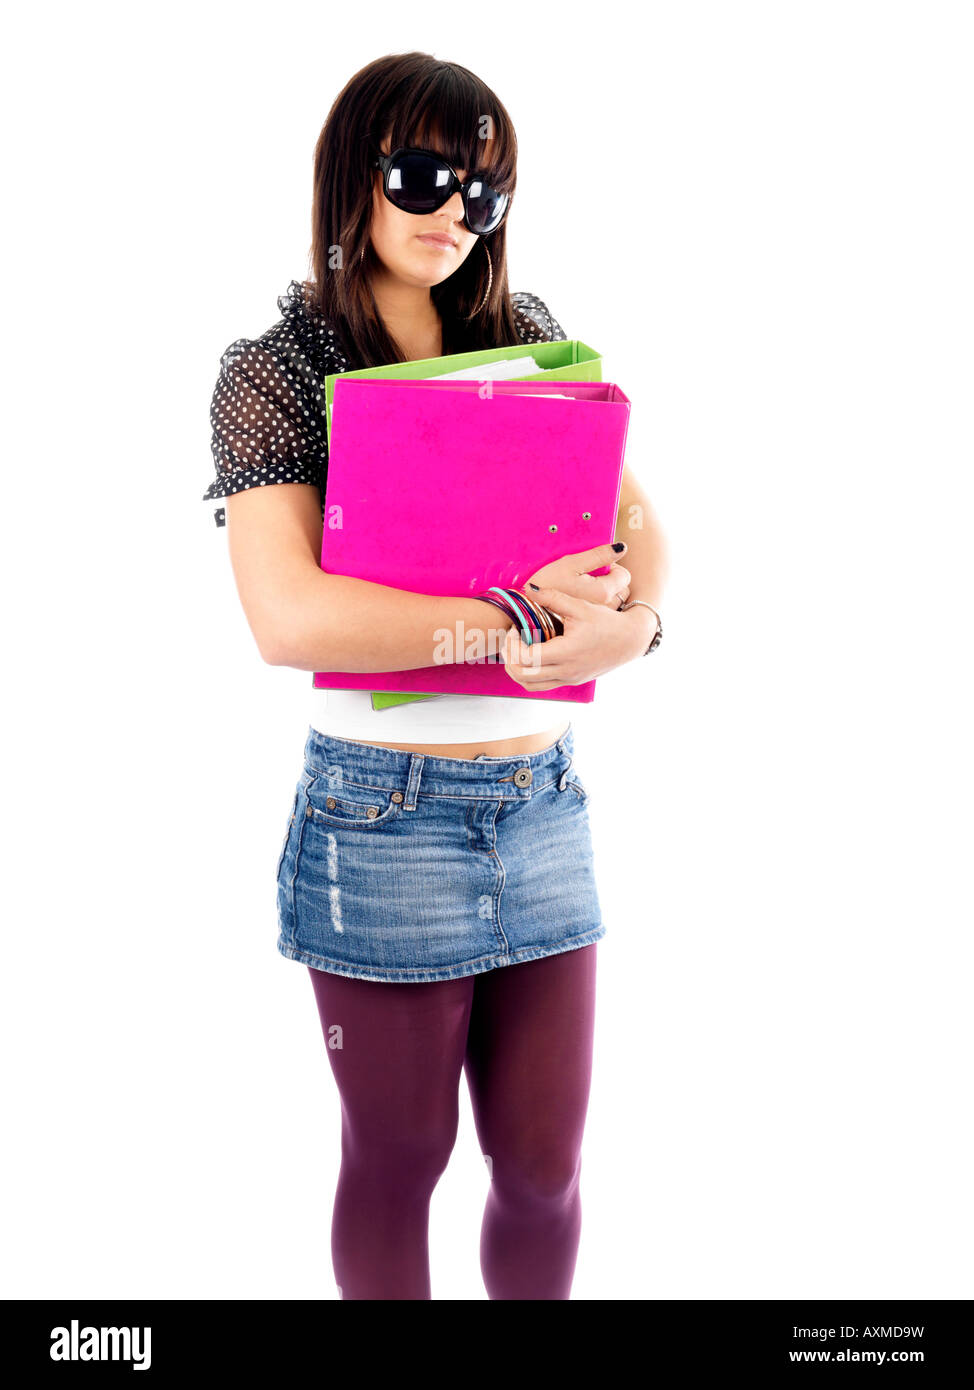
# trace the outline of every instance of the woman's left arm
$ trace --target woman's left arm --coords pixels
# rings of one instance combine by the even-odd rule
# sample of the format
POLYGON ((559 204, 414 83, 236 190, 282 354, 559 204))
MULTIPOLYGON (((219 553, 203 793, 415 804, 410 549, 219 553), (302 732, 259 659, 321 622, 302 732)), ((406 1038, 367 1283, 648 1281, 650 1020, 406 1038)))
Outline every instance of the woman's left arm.
MULTIPOLYGON (((614 540, 626 542, 628 548, 622 560, 631 575, 629 600, 643 600, 658 609, 669 574, 670 564, 666 540, 658 517, 645 491, 627 465, 623 473, 614 540)), ((648 613, 651 634, 656 620, 648 613)))
MULTIPOLYGON (((623 613, 568 595, 558 589, 542 586, 533 596, 558 614, 564 621, 564 635, 528 648, 515 631, 508 634, 503 647, 508 674, 526 689, 539 693, 564 685, 585 682, 645 654, 658 626, 655 615, 640 603, 623 613)), ((631 576, 627 601, 640 600, 658 610, 670 570, 669 553, 661 525, 648 496, 628 467, 624 468, 615 531, 616 540, 626 541, 627 549, 620 558, 631 576)))

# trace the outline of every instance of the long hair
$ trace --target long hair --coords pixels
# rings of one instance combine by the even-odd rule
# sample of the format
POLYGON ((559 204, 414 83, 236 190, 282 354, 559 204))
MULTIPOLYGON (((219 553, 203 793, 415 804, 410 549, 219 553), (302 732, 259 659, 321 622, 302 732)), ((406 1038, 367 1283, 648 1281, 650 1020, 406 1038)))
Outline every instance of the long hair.
MULTIPOLYGON (((516 181, 517 138, 508 113, 490 88, 467 68, 417 52, 380 57, 355 74, 336 98, 316 142, 310 262, 314 278, 303 282, 306 309, 325 317, 352 356, 365 367, 406 360, 382 322, 369 283, 370 270, 378 265, 370 239, 373 193, 373 163, 385 134, 391 136, 390 150, 405 146, 436 148, 455 168, 483 171, 493 187, 513 197, 516 181)), ((453 275, 431 289, 431 297, 443 324, 443 354, 521 343, 508 287, 505 221, 486 238, 494 273, 487 302, 470 320, 464 319, 483 302, 488 283, 488 258, 476 243, 453 275)))

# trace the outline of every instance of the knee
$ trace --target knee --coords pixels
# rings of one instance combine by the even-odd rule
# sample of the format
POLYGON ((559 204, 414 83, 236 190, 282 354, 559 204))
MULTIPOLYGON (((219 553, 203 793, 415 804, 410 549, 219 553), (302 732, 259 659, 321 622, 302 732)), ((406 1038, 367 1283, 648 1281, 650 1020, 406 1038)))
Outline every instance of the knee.
POLYGON ((430 1129, 417 1128, 406 1132, 346 1132, 343 1136, 343 1159, 351 1164, 360 1175, 371 1174, 380 1178, 384 1187, 401 1190, 432 1189, 447 1167, 456 1139, 456 1126, 447 1126, 430 1129))
POLYGON ((519 1154, 515 1156, 493 1156, 489 1165, 492 1189, 502 1200, 528 1207, 540 1205, 556 1207, 572 1204, 578 1191, 581 1162, 578 1153, 565 1151, 548 1151, 519 1154))

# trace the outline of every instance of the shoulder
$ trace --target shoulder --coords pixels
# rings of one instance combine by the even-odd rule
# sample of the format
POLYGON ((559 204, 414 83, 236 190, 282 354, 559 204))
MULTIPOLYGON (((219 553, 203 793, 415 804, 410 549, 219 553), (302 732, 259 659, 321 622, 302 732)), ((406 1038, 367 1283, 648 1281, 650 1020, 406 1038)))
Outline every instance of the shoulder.
POLYGON ((290 351, 296 351, 323 368, 325 373, 344 371, 349 367, 349 361, 335 327, 310 303, 308 282, 292 280, 277 302, 282 318, 269 331, 278 346, 282 344, 290 351))
POLYGON ((524 342, 565 340, 567 336, 564 330, 554 317, 544 301, 533 293, 521 291, 511 293, 511 300, 519 332, 524 342))
POLYGON ((221 356, 221 371, 225 373, 235 369, 246 374, 248 368, 262 370, 269 360, 298 381, 313 385, 327 375, 347 370, 349 364, 337 334, 325 318, 309 305, 305 283, 293 280, 277 301, 280 318, 255 338, 240 337, 231 343, 221 356))

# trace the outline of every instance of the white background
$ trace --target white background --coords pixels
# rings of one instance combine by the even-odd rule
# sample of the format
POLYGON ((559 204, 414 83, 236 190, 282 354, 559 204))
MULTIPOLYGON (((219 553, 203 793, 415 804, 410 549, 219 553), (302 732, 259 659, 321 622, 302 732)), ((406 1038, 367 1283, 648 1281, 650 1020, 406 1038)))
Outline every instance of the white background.
MULTIPOLYGON (((335 1299, 328 1247, 340 1114, 306 968, 277 954, 274 873, 306 734, 309 674, 262 665, 236 597, 224 537, 200 496, 212 477, 208 404, 224 347, 271 326, 287 282, 308 272, 313 143, 335 95, 364 63, 416 48, 475 69, 513 115, 520 146, 518 205, 510 227, 511 287, 540 294, 571 336, 595 344, 634 403, 628 455, 664 520, 674 559, 659 653, 609 676, 576 722, 608 933, 600 947, 596 1062, 582 1168, 583 1227, 575 1300, 972 1297, 970 624, 972 224, 970 7, 943 3, 690 3, 539 6, 249 4, 50 6, 15 19, 5 64, 4 577, 6 643, 2 998, 3 1296, 335 1299)), ((460 1139, 431 1205, 433 1298, 484 1299, 476 1248, 487 1182, 463 1085, 460 1139)))

